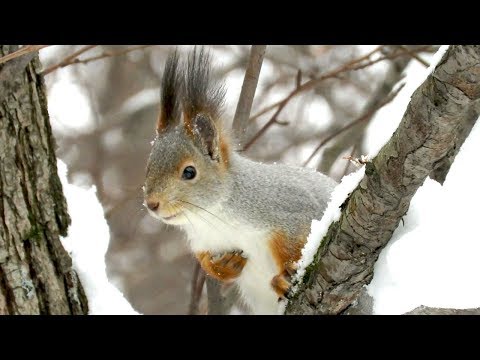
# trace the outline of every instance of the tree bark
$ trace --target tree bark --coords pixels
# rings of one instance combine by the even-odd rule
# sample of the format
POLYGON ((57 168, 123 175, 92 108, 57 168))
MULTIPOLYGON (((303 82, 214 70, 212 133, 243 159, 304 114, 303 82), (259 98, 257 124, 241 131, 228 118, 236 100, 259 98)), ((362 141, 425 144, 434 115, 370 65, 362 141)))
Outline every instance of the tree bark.
MULTIPOLYGON (((460 309, 427 307, 422 305, 404 314, 405 315, 480 315, 480 308, 460 309)), ((348 315, 373 315, 373 299, 368 293, 365 287, 362 288, 356 301, 345 311, 341 314, 348 315)))
POLYGON ((466 309, 458 309, 440 308, 436 308, 421 306, 405 314, 406 315, 480 315, 480 308, 466 309))
POLYGON ((357 298, 363 286, 372 281, 373 267, 381 250, 387 244, 400 221, 407 211, 412 197, 425 180, 447 156, 455 154, 455 150, 469 133, 464 126, 467 120, 480 113, 480 46, 451 46, 433 71, 415 92, 398 128, 390 140, 373 160, 367 163, 364 178, 341 206, 342 212, 339 220, 331 224, 318 250, 314 261, 307 269, 299 290, 288 303, 286 314, 340 314, 345 312, 357 298))
MULTIPOLYGON (((72 261, 60 242, 60 236, 66 236, 68 226, 70 222, 60 180, 57 173, 55 146, 48 115, 46 93, 43 77, 39 75, 40 65, 37 54, 31 58, 21 57, 10 61, 0 67, 0 161, 0 314, 88 314, 87 300, 80 282, 72 267, 72 261)), ((0 45, 0 57, 16 50, 18 46, 0 45)))

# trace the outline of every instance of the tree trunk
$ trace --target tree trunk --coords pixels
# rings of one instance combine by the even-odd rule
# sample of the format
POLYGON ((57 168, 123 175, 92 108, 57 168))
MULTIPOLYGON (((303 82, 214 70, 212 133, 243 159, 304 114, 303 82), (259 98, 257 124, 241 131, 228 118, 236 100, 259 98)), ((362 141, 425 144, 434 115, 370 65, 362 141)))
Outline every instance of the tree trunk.
POLYGON ((339 220, 331 224, 319 248, 312 264, 307 268, 300 291, 289 302, 286 313, 291 314, 336 314, 345 313, 358 296, 363 286, 369 283, 373 275, 373 267, 381 250, 387 244, 402 218, 408 210, 411 199, 427 177, 441 166, 448 169, 450 165, 445 165, 445 158, 450 164, 480 113, 480 46, 451 46, 431 74, 415 92, 398 128, 389 141, 372 161, 367 163, 364 178, 341 206, 342 212, 339 220))
MULTIPOLYGON (((86 314, 88 310, 87 300, 77 275, 72 268, 72 261, 60 242, 60 236, 66 236, 70 220, 56 165, 55 144, 49 121, 45 87, 43 77, 37 73, 40 69, 40 63, 37 55, 29 54, 0 65, 0 314, 86 314)), ((0 57, 17 50, 17 46, 0 45, 0 57)))

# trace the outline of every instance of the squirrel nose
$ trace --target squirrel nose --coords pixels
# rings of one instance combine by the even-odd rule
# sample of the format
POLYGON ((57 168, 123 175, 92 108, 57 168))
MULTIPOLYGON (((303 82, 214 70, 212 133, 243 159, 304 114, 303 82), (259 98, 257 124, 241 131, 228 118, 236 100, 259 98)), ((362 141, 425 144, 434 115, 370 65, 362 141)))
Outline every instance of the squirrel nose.
POLYGON ((151 200, 147 200, 146 203, 147 207, 151 210, 154 211, 158 209, 159 207, 159 202, 157 201, 151 200))

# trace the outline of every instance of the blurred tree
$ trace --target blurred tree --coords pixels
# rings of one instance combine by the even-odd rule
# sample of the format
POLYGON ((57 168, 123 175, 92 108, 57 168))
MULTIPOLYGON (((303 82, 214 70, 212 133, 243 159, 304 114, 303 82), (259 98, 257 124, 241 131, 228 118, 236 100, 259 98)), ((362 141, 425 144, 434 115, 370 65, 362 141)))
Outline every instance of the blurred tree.
MULTIPOLYGON (((88 314, 87 301, 80 282, 72 267, 72 261, 60 242, 60 236, 66 236, 70 220, 57 171, 55 151, 55 144, 50 125, 43 76, 38 74, 40 65, 36 51, 0 64, 0 314, 88 314)), ((17 50, 18 46, 0 45, 0 58, 17 50)))

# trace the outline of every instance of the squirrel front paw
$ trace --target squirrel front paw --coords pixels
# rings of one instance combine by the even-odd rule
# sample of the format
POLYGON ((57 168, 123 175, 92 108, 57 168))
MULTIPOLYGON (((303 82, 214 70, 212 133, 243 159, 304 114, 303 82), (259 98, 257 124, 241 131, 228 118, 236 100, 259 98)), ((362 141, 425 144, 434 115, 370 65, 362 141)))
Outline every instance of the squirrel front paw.
POLYGON ((210 252, 201 252, 196 255, 204 271, 209 275, 223 282, 228 282, 237 278, 241 273, 246 263, 247 259, 242 255, 244 251, 240 250, 231 251, 222 253, 211 254, 210 252))
POLYGON ((290 294, 291 286, 291 278, 295 272, 296 268, 293 262, 285 265, 284 271, 281 273, 273 277, 271 284, 272 287, 279 297, 279 300, 288 298, 290 294))

